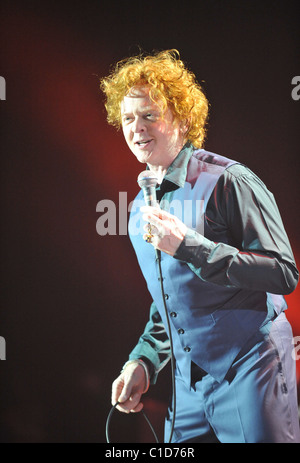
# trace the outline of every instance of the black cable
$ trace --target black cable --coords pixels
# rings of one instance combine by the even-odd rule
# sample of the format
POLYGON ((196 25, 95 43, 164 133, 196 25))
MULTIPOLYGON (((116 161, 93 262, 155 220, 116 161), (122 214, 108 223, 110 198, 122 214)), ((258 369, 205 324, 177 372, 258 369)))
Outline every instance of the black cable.
MULTIPOLYGON (((111 419, 112 415, 116 408, 119 403, 118 401, 111 409, 107 418, 106 425, 106 437, 107 443, 111 443, 109 432, 110 424, 111 419)), ((155 438, 156 443, 159 443, 159 441, 154 429, 149 419, 143 409, 141 412, 146 420, 155 438)))
MULTIPOLYGON (((161 293, 163 301, 167 323, 169 334, 171 357, 171 366, 172 388, 172 410, 173 414, 172 418, 171 429, 168 443, 171 443, 174 430, 176 413, 176 396, 175 373, 175 360, 173 346, 173 342, 171 333, 171 329, 168 312, 165 300, 165 294, 163 284, 163 279, 161 265, 161 251, 156 249, 155 248, 156 262, 158 263, 160 284, 161 288, 161 293)), ((107 443, 110 443, 109 429, 111 417, 119 402, 117 402, 111 409, 107 418, 106 425, 106 437, 107 443)), ((157 443, 159 443, 159 441, 153 427, 144 410, 140 410, 146 420, 154 436, 157 443)))
POLYGON ((174 354, 173 343, 169 318, 168 310, 167 310, 165 294, 163 284, 163 279, 161 265, 161 251, 155 249, 156 256, 156 260, 158 264, 161 289, 161 293, 162 295, 165 312, 167 323, 169 334, 170 345, 171 357, 171 366, 172 388, 172 410, 173 414, 172 419, 171 429, 168 443, 171 443, 174 430, 176 413, 176 396, 175 373, 175 359, 174 354))

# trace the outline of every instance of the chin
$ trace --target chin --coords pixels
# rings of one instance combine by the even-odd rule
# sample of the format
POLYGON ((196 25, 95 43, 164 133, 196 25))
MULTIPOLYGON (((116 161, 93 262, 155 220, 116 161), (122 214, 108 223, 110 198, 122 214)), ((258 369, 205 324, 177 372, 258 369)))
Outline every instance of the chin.
POLYGON ((145 164, 151 162, 152 153, 147 154, 141 153, 134 153, 136 157, 139 162, 145 164))

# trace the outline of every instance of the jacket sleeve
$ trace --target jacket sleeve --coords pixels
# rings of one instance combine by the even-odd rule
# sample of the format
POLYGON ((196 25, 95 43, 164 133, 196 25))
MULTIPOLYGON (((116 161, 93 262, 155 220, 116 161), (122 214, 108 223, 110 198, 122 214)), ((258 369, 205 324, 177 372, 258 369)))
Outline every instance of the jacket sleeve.
POLYGON ((130 354, 129 357, 130 360, 134 359, 141 358, 146 362, 149 368, 151 384, 155 384, 159 371, 166 365, 170 358, 170 342, 159 313, 154 302, 150 306, 150 313, 149 320, 146 325, 143 333, 139 339, 137 344, 130 354))
POLYGON ((219 180, 209 200, 206 211, 206 221, 209 227, 215 232, 226 230, 229 244, 211 241, 204 236, 189 228, 184 240, 178 249, 174 257, 187 263, 195 274, 204 280, 220 285, 268 292, 276 294, 289 294, 295 289, 299 276, 289 241, 283 225, 277 205, 273 196, 259 178, 244 166, 236 165, 229 168, 219 180))

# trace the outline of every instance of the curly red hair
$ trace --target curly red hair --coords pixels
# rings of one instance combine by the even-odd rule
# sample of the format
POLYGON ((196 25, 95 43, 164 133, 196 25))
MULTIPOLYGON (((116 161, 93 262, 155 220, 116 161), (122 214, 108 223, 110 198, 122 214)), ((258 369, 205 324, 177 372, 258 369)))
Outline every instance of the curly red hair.
POLYGON ((187 121, 188 129, 186 136, 186 140, 193 144, 196 148, 202 148, 205 138, 206 132, 205 128, 208 116, 209 103, 201 87, 197 81, 194 74, 185 67, 177 50, 172 49, 145 56, 140 55, 128 58, 117 63, 112 73, 100 81, 100 87, 106 96, 105 106, 107 111, 107 121, 119 129, 122 125, 121 118, 121 103, 132 87, 141 86, 150 86, 149 97, 160 106, 163 114, 169 107, 178 121, 187 121))

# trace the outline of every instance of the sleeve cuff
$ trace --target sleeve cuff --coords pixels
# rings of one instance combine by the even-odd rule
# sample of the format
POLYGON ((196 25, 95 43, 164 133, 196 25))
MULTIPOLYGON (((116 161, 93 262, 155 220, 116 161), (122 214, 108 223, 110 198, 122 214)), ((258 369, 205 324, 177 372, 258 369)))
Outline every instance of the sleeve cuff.
POLYGON ((204 265, 208 258, 213 248, 214 243, 207 239, 205 237, 194 230, 188 229, 184 238, 182 242, 174 255, 174 258, 192 264, 196 267, 200 267, 204 265))
POLYGON ((131 353, 129 356, 129 360, 131 360, 140 359, 144 361, 147 366, 149 370, 150 383, 154 385, 157 379, 158 373, 159 372, 156 372, 155 364, 155 360, 153 359, 152 361, 150 360, 151 356, 151 351, 147 352, 146 353, 145 345, 143 349, 141 349, 135 348, 131 353), (148 352, 149 356, 146 356, 148 352))

